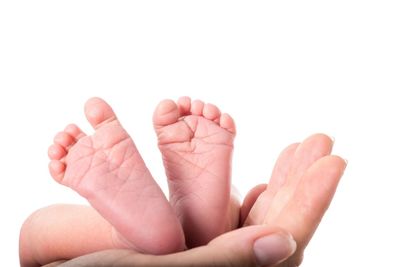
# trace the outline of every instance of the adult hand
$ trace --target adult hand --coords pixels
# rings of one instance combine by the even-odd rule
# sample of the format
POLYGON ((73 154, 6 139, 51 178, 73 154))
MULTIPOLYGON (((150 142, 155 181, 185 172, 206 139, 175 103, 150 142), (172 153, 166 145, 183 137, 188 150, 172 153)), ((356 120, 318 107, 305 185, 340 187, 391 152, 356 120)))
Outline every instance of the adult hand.
POLYGON ((291 235, 280 228, 263 225, 251 226, 232 231, 218 237, 205 246, 199 247, 179 253, 162 256, 156 256, 140 254, 133 251, 125 250, 107 250, 87 255, 62 263, 61 262, 46 265, 46 267, 54 266, 67 267, 77 266, 81 267, 85 266, 102 267, 108 266, 119 267, 146 267, 191 266, 214 267, 218 266, 225 267, 244 267, 249 266, 269 267, 283 261, 292 255, 296 249, 296 244, 291 235))
MULTIPOLYGON (((325 135, 317 134, 308 138, 300 144, 293 144, 283 151, 276 164, 269 185, 260 185, 251 190, 243 203, 241 218, 245 227, 225 234, 215 239, 207 245, 180 253, 162 256, 153 256, 140 254, 125 250, 108 250, 84 256, 62 264, 61 266, 115 266, 141 266, 145 267, 154 266, 230 266, 265 266, 293 267, 301 265, 303 252, 322 218, 332 199, 339 181, 346 166, 346 162, 339 157, 330 155, 333 144, 332 140, 325 135), (292 240, 289 232, 294 235, 296 242, 292 240)), ((57 263, 50 266, 60 266, 57 263)))
POLYGON ((242 207, 242 220, 245 226, 263 224, 280 227, 291 233, 297 242, 297 252, 287 260, 279 265, 279 267, 297 266, 301 264, 304 250, 318 226, 334 195, 338 184, 347 164, 345 160, 337 156, 330 155, 333 147, 333 140, 324 134, 314 134, 301 143, 292 144, 283 151, 277 161, 268 186, 262 185, 255 187, 247 196, 242 207))

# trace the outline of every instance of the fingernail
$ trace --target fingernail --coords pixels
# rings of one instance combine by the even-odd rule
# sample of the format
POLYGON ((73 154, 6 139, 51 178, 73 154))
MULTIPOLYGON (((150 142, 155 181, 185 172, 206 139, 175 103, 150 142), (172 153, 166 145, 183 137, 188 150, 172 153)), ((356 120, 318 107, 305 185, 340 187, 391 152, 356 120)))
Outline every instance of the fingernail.
POLYGON ((331 136, 329 136, 332 141, 332 143, 335 143, 335 137, 331 136))
POLYGON ((270 235, 257 239, 254 244, 253 248, 258 266, 267 266, 279 263, 286 259, 294 253, 296 249, 296 243, 292 236, 287 234, 281 233, 278 233, 270 235))

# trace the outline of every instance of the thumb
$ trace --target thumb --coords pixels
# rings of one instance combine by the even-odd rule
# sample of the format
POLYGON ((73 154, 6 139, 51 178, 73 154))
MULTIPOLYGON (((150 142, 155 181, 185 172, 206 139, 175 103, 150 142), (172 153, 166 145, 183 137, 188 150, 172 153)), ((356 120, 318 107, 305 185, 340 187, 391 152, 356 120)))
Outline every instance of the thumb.
POLYGON ((212 265, 212 262, 204 262, 210 266, 224 266, 235 267, 248 266, 267 267, 272 266, 285 260, 295 252, 296 248, 296 243, 291 235, 280 228, 263 225, 245 227, 225 234, 210 242, 207 246, 201 248, 195 258, 211 258, 216 265, 212 265))
POLYGON ((296 248, 296 244, 291 235, 281 229, 264 225, 246 227, 233 231, 227 233, 216 238, 207 245, 178 253, 160 256, 145 255, 125 250, 109 250, 95 253, 78 258, 63 264, 60 266, 95 266, 134 267, 138 266, 145 267, 169 267, 167 266, 181 267, 192 266, 213 267, 217 266, 226 267, 270 267, 285 260, 295 252, 296 248))

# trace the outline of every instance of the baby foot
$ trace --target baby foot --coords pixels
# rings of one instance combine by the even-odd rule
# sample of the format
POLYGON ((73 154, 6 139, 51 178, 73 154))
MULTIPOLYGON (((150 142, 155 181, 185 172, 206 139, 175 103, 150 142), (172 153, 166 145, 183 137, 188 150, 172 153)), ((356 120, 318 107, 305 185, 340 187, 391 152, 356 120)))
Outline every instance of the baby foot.
POLYGON ((164 100, 159 104, 154 113, 153 120, 158 139, 159 148, 162 154, 170 191, 170 202, 182 224, 185 233, 187 246, 192 247, 206 244, 215 237, 236 226, 230 216, 231 164, 235 127, 233 119, 227 114, 221 114, 218 108, 211 104, 205 104, 198 100, 191 102, 189 97, 181 97, 176 104, 173 100, 164 100))
POLYGON ((178 251, 184 249, 184 238, 180 224, 167 200, 159 187, 152 177, 137 149, 133 141, 121 125, 110 106, 100 98, 92 98, 85 104, 85 113, 88 120, 95 129, 95 134, 87 136, 75 125, 70 125, 55 136, 54 143, 49 149, 50 164, 49 169, 52 176, 56 181, 71 188, 87 199, 90 203, 116 230, 113 234, 117 247, 127 247, 144 252, 155 254, 164 254, 178 251))

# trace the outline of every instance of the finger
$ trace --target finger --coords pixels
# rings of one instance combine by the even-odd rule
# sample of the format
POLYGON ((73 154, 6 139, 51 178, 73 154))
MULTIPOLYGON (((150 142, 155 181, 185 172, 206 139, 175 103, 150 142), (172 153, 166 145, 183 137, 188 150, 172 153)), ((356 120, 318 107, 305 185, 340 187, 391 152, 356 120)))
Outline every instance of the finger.
POLYGON ((243 224, 246 220, 253 206, 256 202, 258 198, 267 188, 267 184, 259 184, 250 190, 248 194, 246 196, 241 207, 240 221, 240 225, 244 225, 243 224))
MULTIPOLYGON (((118 267, 136 267, 141 266, 145 257, 144 255, 138 254, 137 255, 135 251, 123 249, 114 249, 110 250, 105 250, 85 255, 68 261, 57 266, 60 267, 111 267, 109 266, 118 267), (131 261, 130 264, 126 262, 131 261), (143 256, 138 258, 137 256, 143 256)), ((152 264, 147 266, 153 266, 152 264)))
MULTIPOLYGON (((299 246, 298 253, 302 253, 318 226, 325 212, 329 206, 333 197, 341 177, 346 167, 346 162, 341 158, 337 156, 326 156, 317 161, 308 169, 298 187, 292 199, 284 209, 276 220, 270 223, 273 225, 278 225, 293 234, 299 246)), ((300 257, 292 257, 299 259, 300 257)))
POLYGON ((47 264, 42 266, 43 267, 54 267, 62 265, 60 264, 67 262, 64 260, 60 261, 58 261, 47 264))
POLYGON ((283 150, 279 156, 277 160, 271 176, 270 182, 267 190, 260 195, 251 210, 245 225, 253 225, 262 224, 272 201, 275 195, 285 182, 293 160, 294 156, 296 150, 299 145, 298 143, 294 143, 283 150))
POLYGON ((291 200, 274 223, 283 227, 297 237, 297 240, 309 240, 314 231, 318 225, 330 203, 336 190, 338 184, 346 166, 346 162, 341 158, 337 156, 326 156, 313 164, 305 174, 294 195, 291 200))
POLYGON ((295 152, 293 161, 291 169, 289 173, 289 178, 286 183, 297 182, 299 177, 301 177, 308 168, 317 160, 331 153, 333 145, 333 139, 325 134, 314 134, 303 141, 298 147, 295 152))
POLYGON ((260 225, 242 228, 225 234, 212 241, 206 246, 200 247, 183 252, 164 256, 155 256, 139 254, 125 250, 110 250, 96 253, 81 257, 60 265, 64 267, 75 266, 112 266, 116 267, 129 266, 134 267, 138 266, 145 267, 165 267, 172 266, 176 267, 193 266, 211 267, 218 266, 237 267, 250 266, 270 267, 288 258, 296 250, 296 244, 290 235, 278 228, 274 228, 260 225))
POLYGON ((295 154, 300 144, 301 143, 295 143, 288 146, 287 148, 283 150, 278 158, 273 170, 269 184, 268 193, 273 197, 285 183, 294 159, 295 154))
POLYGON ((304 174, 311 165, 319 159, 330 154, 333 146, 333 140, 325 134, 314 134, 302 142, 297 148, 293 157, 291 167, 289 171, 284 185, 282 185, 274 197, 264 221, 266 224, 269 220, 273 220, 279 215, 282 210, 292 198, 294 193, 304 174))

